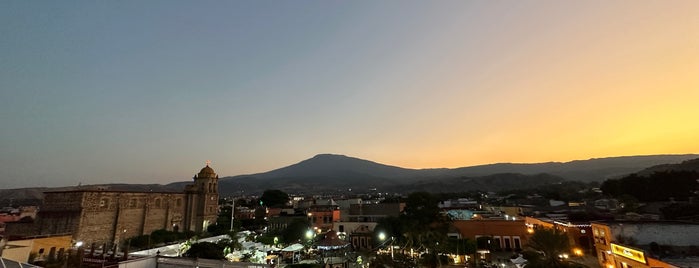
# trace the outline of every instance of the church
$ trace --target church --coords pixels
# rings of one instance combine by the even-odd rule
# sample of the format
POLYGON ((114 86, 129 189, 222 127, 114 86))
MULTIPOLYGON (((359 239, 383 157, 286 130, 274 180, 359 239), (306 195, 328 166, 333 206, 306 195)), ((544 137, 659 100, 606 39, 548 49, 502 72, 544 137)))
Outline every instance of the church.
POLYGON ((111 191, 107 189, 85 189, 45 192, 43 205, 38 213, 36 221, 29 226, 12 226, 15 234, 32 235, 72 234, 74 241, 81 241, 88 245, 92 243, 98 244, 117 245, 129 238, 150 233, 162 229, 180 232, 184 230, 198 232, 205 231, 209 225, 214 224, 218 215, 218 176, 208 164, 193 177, 193 183, 185 186, 184 192, 157 192, 111 191))

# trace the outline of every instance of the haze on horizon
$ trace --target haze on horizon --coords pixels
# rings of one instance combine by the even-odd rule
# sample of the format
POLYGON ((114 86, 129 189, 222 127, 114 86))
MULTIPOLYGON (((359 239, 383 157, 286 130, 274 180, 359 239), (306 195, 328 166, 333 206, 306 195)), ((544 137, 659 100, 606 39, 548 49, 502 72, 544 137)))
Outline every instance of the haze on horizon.
POLYGON ((456 167, 501 162, 527 162, 566 161, 608 156, 699 153, 699 74, 699 1, 638 1, 265 1, 72 1, 68 2, 0 1, 0 181, 4 188, 109 183, 165 183, 189 179, 210 159, 220 176, 262 172, 299 162, 319 153, 336 153, 408 168, 456 167))

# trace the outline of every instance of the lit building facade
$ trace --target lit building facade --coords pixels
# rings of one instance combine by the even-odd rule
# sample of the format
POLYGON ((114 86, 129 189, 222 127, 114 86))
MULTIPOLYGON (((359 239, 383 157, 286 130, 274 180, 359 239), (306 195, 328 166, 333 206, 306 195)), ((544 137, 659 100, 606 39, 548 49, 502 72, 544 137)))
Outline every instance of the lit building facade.
POLYGON ((48 235, 68 233, 72 235, 74 241, 81 241, 88 245, 117 245, 129 238, 146 234, 162 229, 173 231, 188 231, 201 232, 216 221, 218 214, 218 177, 212 168, 207 165, 193 179, 193 184, 187 185, 184 192, 144 192, 112 191, 104 189, 82 189, 78 190, 46 192, 42 206, 34 223, 12 223, 7 225, 7 233, 14 236, 48 235))
MULTIPOLYGON (((640 267, 644 268, 667 267, 688 267, 674 263, 691 261, 691 256, 670 255, 660 259, 659 254, 666 254, 665 251, 688 252, 691 248, 699 246, 699 223, 660 221, 601 221, 592 223, 591 225, 598 261, 601 267, 608 268, 635 268, 640 267), (660 245, 666 248, 660 250, 660 245)), ((696 263, 699 264, 699 258, 696 263)))

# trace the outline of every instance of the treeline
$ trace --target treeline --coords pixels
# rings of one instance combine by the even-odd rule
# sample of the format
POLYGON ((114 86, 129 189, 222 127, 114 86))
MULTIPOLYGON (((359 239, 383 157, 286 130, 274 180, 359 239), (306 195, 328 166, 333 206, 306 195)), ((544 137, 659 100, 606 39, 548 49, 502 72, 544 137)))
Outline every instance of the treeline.
POLYGON ((696 192, 699 186, 699 174, 695 171, 667 171, 663 172, 656 172, 648 176, 640 176, 635 173, 619 179, 610 179, 605 181, 601 186, 601 190, 606 194, 613 196, 619 196, 628 195, 633 197, 642 202, 667 201, 671 198, 678 201, 686 200, 690 197, 696 196, 696 192))

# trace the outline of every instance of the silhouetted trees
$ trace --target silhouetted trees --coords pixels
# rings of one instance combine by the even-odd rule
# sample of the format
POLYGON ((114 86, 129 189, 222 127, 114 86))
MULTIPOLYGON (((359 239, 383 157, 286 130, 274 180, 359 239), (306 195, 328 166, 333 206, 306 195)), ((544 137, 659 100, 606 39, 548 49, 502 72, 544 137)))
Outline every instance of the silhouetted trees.
POLYGON ((296 219, 286 226, 288 227, 281 231, 281 236, 282 242, 291 244, 297 241, 303 241, 304 238, 311 225, 309 221, 304 219, 296 219))
POLYGON ((265 190, 260 198, 262 205, 269 207, 282 207, 286 206, 286 205, 289 200, 288 194, 280 190, 270 189, 272 190, 265 190))
POLYGON ((663 214, 664 218, 670 220, 695 220, 699 219, 699 204, 686 204, 674 203, 660 209, 663 214))
POLYGON ((200 243, 195 243, 191 245, 190 249, 185 253, 185 256, 192 258, 219 259, 224 259, 224 252, 225 246, 219 244, 208 242, 198 242, 200 243))
POLYGON ((409 195, 406 199, 406 206, 402 214, 397 217, 388 217, 380 220, 374 230, 377 239, 382 232, 385 236, 385 241, 376 240, 381 244, 390 243, 397 245, 401 245, 402 248, 425 249, 430 249, 428 254, 422 256, 423 265, 431 266, 436 266, 442 261, 438 256, 439 250, 448 251, 447 234, 449 219, 440 213, 436 196, 426 192, 417 192, 409 195))
POLYGON ((529 240, 529 246, 543 254, 542 260, 533 260, 531 264, 526 266, 531 267, 568 267, 560 260, 562 259, 558 256, 563 253, 569 252, 570 248, 569 241, 567 235, 559 230, 548 228, 536 228, 533 234, 529 240))
POLYGON ((606 181, 602 184, 601 189, 604 193, 614 196, 630 195, 642 202, 659 201, 666 201, 673 197, 676 200, 687 200, 690 196, 694 196, 698 186, 699 173, 692 171, 669 171, 667 172, 656 172, 646 177, 634 174, 618 179, 611 179, 606 181))

